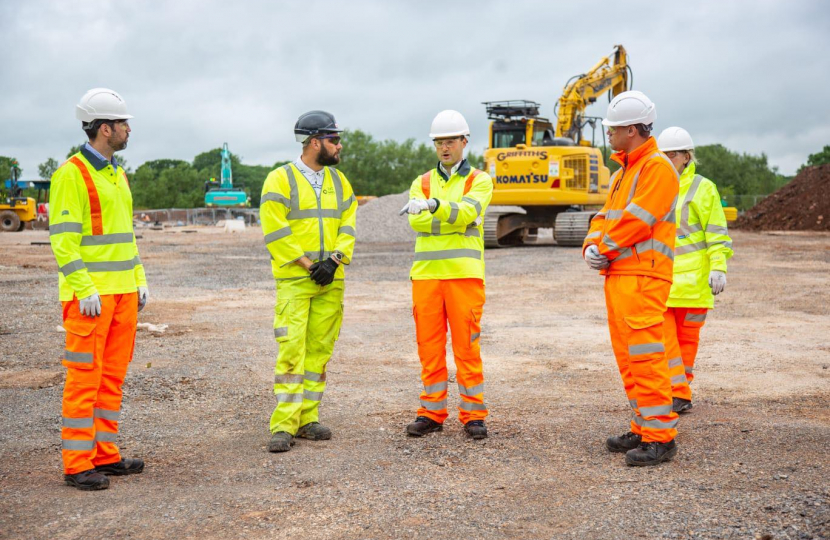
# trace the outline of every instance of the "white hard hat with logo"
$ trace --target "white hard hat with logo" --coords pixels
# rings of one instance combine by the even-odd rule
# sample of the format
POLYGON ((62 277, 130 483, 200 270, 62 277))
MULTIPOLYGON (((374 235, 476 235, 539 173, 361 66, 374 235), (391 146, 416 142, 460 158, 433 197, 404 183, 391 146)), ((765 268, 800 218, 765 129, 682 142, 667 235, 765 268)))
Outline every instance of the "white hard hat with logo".
POLYGON ((671 151, 694 150, 694 144, 690 135, 685 129, 678 127, 668 127, 659 136, 657 140, 657 144, 660 151, 665 152, 671 151))
POLYGON ((432 123, 429 135, 432 139, 445 137, 470 136, 470 131, 467 122, 461 113, 453 110, 444 110, 435 117, 432 123))
POLYGON ((76 107, 76 118, 84 122, 91 122, 95 120, 125 120, 134 117, 127 112, 126 103, 118 93, 112 90, 104 88, 94 88, 85 93, 76 107))
POLYGON ((650 125, 656 120, 656 109, 654 104, 644 93, 637 91, 627 91, 621 93, 614 98, 609 104, 606 117, 601 123, 605 126, 628 126, 638 124, 650 125))

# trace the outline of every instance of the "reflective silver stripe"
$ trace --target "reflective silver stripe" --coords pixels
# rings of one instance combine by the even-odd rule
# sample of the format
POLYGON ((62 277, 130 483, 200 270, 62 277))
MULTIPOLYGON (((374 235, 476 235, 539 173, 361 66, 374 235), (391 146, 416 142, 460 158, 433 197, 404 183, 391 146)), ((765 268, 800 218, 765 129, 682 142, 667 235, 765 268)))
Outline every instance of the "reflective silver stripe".
POLYGON ((67 277, 74 272, 85 268, 83 260, 78 259, 68 263, 60 268, 60 272, 66 277, 67 277))
POLYGON ((599 237, 601 233, 599 232, 601 231, 596 231, 587 235, 585 239, 587 240, 588 239, 599 237))
POLYGON ((287 214, 287 219, 290 220, 326 218, 341 218, 341 213, 339 209, 323 209, 293 210, 293 209, 287 214))
POLYGON ((277 202, 282 204, 287 207, 290 207, 290 200, 282 195, 278 193, 272 192, 268 192, 261 197, 260 204, 261 205, 267 202, 277 202))
POLYGON ((656 251, 673 260, 674 258, 674 251, 667 245, 658 240, 652 239, 639 243, 634 246, 640 254, 650 250, 656 251))
POLYGON ((680 375, 673 376, 670 380, 671 384, 682 384, 687 382, 687 380, 684 374, 680 374, 680 375))
POLYGON ((305 380, 313 382, 326 382, 326 373, 317 373, 306 370, 304 372, 304 376, 305 380))
POLYGON ((607 234, 605 234, 602 239, 601 242, 606 244, 611 250, 617 250, 621 247, 607 234))
POLYGON ((639 176, 642 171, 642 166, 635 175, 628 197, 626 201, 626 205, 630 203, 633 200, 638 182, 639 176))
POLYGON ((94 449, 95 445, 95 440, 76 440, 62 439, 62 449, 65 450, 82 451, 86 451, 94 449))
POLYGON ((305 252, 304 255, 312 260, 325 260, 331 256, 331 251, 322 251, 322 258, 319 251, 314 251, 312 252, 305 252))
POLYGON ((82 363, 86 363, 88 364, 93 363, 93 353, 85 352, 76 352, 65 350, 64 353, 64 359, 71 362, 82 363))
POLYGON ((93 417, 79 418, 74 418, 62 417, 62 426, 68 428, 92 428, 94 423, 93 417))
POLYGON ((465 387, 459 383, 458 384, 459 393, 466 396, 471 396, 469 397, 475 396, 484 392, 484 382, 469 388, 465 387))
POLYGON ((119 244, 132 243, 134 239, 133 232, 128 233, 117 233, 101 235, 83 236, 80 245, 83 246, 97 246, 119 244))
POLYGON ((303 397, 305 400, 314 401, 321 401, 323 396, 323 391, 318 392, 306 390, 304 390, 303 397))
POLYGON ((442 223, 438 219, 433 217, 433 219, 431 223, 431 233, 434 235, 439 235, 441 234, 440 229, 440 223, 442 223))
POLYGON ((642 427, 646 427, 654 429, 671 429, 676 427, 678 420, 679 419, 675 419, 669 422, 663 422, 659 420, 645 420, 639 416, 635 415, 634 422, 638 425, 642 427))
POLYGON ((627 211, 651 227, 657 223, 657 218, 653 216, 650 212, 636 204, 632 202, 626 206, 625 211, 627 211))
POLYGON ((414 259, 416 261, 423 261, 440 260, 460 258, 472 258, 480 260, 482 257, 482 251, 475 249, 451 249, 451 250, 420 252, 416 252, 414 259))
POLYGON ((707 249, 707 244, 704 242, 699 242, 691 244, 676 247, 675 251, 676 255, 682 255, 698 251, 707 249))
POLYGON ((706 321, 707 313, 702 313, 697 314, 693 313, 687 313, 684 319, 685 321, 696 322, 702 322, 706 321))
POLYGON ((668 361, 668 367, 670 368, 677 367, 681 365, 682 365, 682 358, 680 357, 676 357, 671 359, 668 361))
POLYGON ((634 345, 629 345, 629 356, 635 356, 660 352, 664 352, 665 348, 663 343, 657 342, 659 343, 650 343, 634 345))
POLYGON ((288 335, 288 330, 287 326, 285 327, 280 327, 274 328, 274 336, 277 337, 284 337, 288 335))
POLYGON ((120 410, 116 411, 99 408, 94 408, 94 417, 112 421, 119 421, 121 412, 120 410))
POLYGON ((701 232, 703 229, 700 223, 694 223, 696 224, 691 224, 684 226, 682 232, 679 227, 677 232, 682 233, 677 236, 686 237, 697 232, 701 232))
POLYGON ((710 247, 716 245, 721 244, 725 247, 732 249, 732 245, 733 245, 731 241, 721 240, 715 240, 717 241, 707 242, 707 246, 710 247))
POLYGON ((135 256, 134 259, 135 265, 137 266, 141 266, 142 264, 142 263, 139 256, 135 256))
POLYGON ((341 201, 343 200, 343 194, 342 181, 340 177, 339 173, 336 169, 332 167, 327 167, 328 170, 332 179, 333 184, 334 184, 336 200, 338 205, 338 212, 340 212, 341 201))
POLYGON ((96 441, 105 442, 110 442, 114 443, 117 438, 117 433, 102 431, 96 431, 95 438, 96 441))
POLYGON ((623 210, 609 210, 606 215, 605 217, 609 220, 614 219, 618 219, 622 218, 623 214, 623 210))
POLYGON ((472 205, 476 208, 477 214, 478 215, 480 215, 482 210, 481 203, 477 200, 473 198, 469 197, 464 197, 463 196, 462 201, 472 205))
POLYGON ((348 235, 354 237, 356 234, 354 227, 346 225, 342 225, 338 230, 338 235, 343 234, 348 235))
POLYGON ((276 398, 279 403, 302 403, 303 397, 303 393, 280 393, 276 394, 276 398))
POLYGON ((660 221, 663 222, 674 222, 675 220, 676 205, 678 197, 676 195, 671 205, 670 210, 666 214, 660 221))
POLYGON ((302 384, 304 381, 304 376, 301 374, 281 374, 279 375, 275 375, 274 384, 302 384))
POLYGON ((472 343, 477 339, 480 337, 480 332, 475 333, 471 334, 471 340, 470 342, 472 343))
POLYGON ((698 225, 696 230, 691 227, 689 221, 689 211, 690 205, 694 198, 698 188, 703 179, 701 175, 696 175, 693 180, 691 185, 683 201, 682 205, 680 222, 678 226, 678 235, 687 236, 695 232, 701 230, 701 227, 698 225))
POLYGON ((350 197, 341 203, 339 209, 340 207, 341 212, 344 212, 350 208, 353 203, 357 201, 357 200, 353 193, 350 197))
POLYGON ((480 232, 477 227, 470 227, 472 228, 468 228, 464 233, 464 236, 469 237, 479 237, 481 236, 480 232))
POLYGON ((684 370, 686 374, 688 374, 693 373, 694 369, 694 367, 692 366, 684 366, 684 370))
POLYGON ((288 226, 287 226, 278 230, 265 235, 264 239, 266 244, 273 242, 288 236, 292 234, 292 229, 288 226))
POLYGON ((599 211, 601 212, 597 212, 591 219, 591 221, 592 223, 594 219, 600 218, 604 219, 605 218, 607 213, 605 212, 599 211))
POLYGON ((631 248, 626 248, 622 250, 621 250, 619 255, 610 262, 613 263, 629 258, 635 254, 631 248))
POLYGON ((486 406, 482 403, 472 403, 465 401, 462 399, 459 404, 459 408, 466 411, 478 411, 487 410, 486 406))
POLYGON ((282 167, 286 172, 289 184, 289 210, 299 210, 299 199, 298 188, 293 168, 291 164, 287 164, 282 167))
POLYGON ((725 226, 715 225, 711 224, 707 224, 705 231, 708 233, 724 235, 728 235, 728 228, 725 226))
POLYGON ((451 210, 450 213, 448 220, 447 219, 448 223, 453 224, 456 222, 458 216, 459 210, 457 203, 453 202, 449 202, 451 210))
POLYGON ((467 229, 462 233, 458 232, 444 233, 432 233, 418 232, 416 237, 428 237, 445 236, 462 235, 466 237, 481 237, 480 231, 474 226, 467 229))
POLYGON ((437 411, 446 409, 447 403, 446 399, 436 402, 429 401, 422 399, 420 401, 422 407, 428 410, 433 411, 437 411))
POLYGON ((636 409, 637 407, 637 400, 635 399, 631 400, 629 400, 629 403, 632 409, 636 409))
POLYGON ((137 257, 132 259, 123 261, 92 262, 87 263, 87 268, 88 272, 109 272, 133 270, 137 264, 141 264, 137 257))
POLYGON ((49 230, 49 234, 50 236, 58 234, 70 232, 79 234, 82 233, 82 223, 76 222, 65 222, 63 223, 50 225, 49 230))
POLYGON ((429 385, 425 385, 424 390, 425 394, 430 394, 438 392, 446 391, 448 387, 447 381, 443 381, 429 385))
POLYGON ((659 416, 670 415, 672 411, 672 404, 667 404, 669 405, 658 406, 640 407, 639 409, 641 417, 659 416))

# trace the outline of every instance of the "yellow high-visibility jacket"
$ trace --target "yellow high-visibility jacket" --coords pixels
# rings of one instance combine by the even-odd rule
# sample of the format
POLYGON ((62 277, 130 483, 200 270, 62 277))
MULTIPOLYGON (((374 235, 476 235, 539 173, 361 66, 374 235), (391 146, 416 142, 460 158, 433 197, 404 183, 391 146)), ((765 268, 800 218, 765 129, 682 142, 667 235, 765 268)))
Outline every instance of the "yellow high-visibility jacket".
POLYGON ((676 210, 677 235, 675 248, 674 277, 667 305, 671 307, 693 307, 712 308, 714 304, 714 297, 708 284, 708 277, 711 270, 727 271, 726 260, 733 255, 732 242, 728 234, 727 225, 717 188, 713 182, 695 173, 695 163, 690 163, 680 177, 680 188, 676 210))
POLYGON ((273 170, 264 182, 260 206, 260 218, 267 248, 271 256, 272 272, 276 280, 308 278, 310 274, 302 267, 293 263, 304 256, 316 262, 328 258, 336 251, 343 255, 342 262, 335 275, 335 279, 344 279, 344 266, 350 263, 354 248, 357 204, 352 188, 344 174, 333 168, 326 167, 320 196, 318 197, 312 185, 292 163, 273 170))
POLYGON ((143 265, 140 260, 133 228, 132 199, 125 171, 119 166, 116 171, 110 162, 100 159, 83 147, 55 172, 51 179, 49 217, 51 247, 59 267, 59 297, 61 301, 71 301, 73 297, 84 298, 94 293, 105 295, 130 293, 147 284, 143 265))
POLYGON ((413 280, 477 278, 484 280, 485 272, 483 230, 483 219, 492 197, 493 180, 486 172, 473 170, 466 160, 448 180, 437 167, 412 182, 409 198, 436 198, 440 203, 434 214, 426 211, 416 215, 409 215, 410 226, 417 234, 414 260, 409 277, 413 280), (427 182, 429 194, 424 192, 425 182, 427 182), (478 225, 474 223, 479 216, 482 220, 478 225), (470 176, 474 176, 467 189, 470 176))

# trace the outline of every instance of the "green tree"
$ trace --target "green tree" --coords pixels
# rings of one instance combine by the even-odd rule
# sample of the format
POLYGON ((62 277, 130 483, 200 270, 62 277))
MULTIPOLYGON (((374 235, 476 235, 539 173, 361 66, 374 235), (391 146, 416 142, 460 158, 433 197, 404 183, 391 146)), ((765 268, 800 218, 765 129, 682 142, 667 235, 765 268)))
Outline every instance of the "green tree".
POLYGON ((720 144, 696 147, 696 157, 700 162, 697 168, 698 173, 712 180, 724 194, 731 193, 731 199, 727 198, 728 202, 742 210, 747 209, 755 204, 756 198, 751 196, 770 194, 788 182, 790 178, 779 174, 776 167, 770 167, 767 156, 763 153, 759 156, 744 153, 740 154, 729 150, 720 144))
POLYGON ((12 161, 17 161, 12 157, 0 156, 0 187, 5 188, 5 180, 11 178, 11 165, 12 161))
POLYGON ((56 159, 49 157, 45 162, 41 163, 38 167, 38 172, 41 179, 50 179, 56 170, 60 167, 60 163, 58 163, 56 159))
POLYGON ((801 170, 808 166, 817 166, 826 164, 830 163, 830 145, 826 145, 822 150, 816 153, 809 155, 808 159, 806 164, 799 168, 798 172, 801 172, 801 170))

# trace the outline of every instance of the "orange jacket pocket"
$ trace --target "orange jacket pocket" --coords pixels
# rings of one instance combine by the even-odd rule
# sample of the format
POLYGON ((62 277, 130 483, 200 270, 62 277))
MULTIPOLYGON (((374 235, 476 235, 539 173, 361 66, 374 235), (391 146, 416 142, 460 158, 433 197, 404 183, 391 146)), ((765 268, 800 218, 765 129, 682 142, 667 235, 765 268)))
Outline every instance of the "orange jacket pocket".
POLYGON ((95 331, 97 324, 97 319, 78 315, 77 317, 68 317, 64 322, 64 328, 66 331, 66 348, 62 357, 62 364, 68 368, 83 369, 92 369, 94 366, 94 355, 96 338, 95 331))
POLYGON ((634 330, 639 330, 648 328, 657 325, 661 325, 663 322, 663 315, 642 315, 640 316, 629 316, 624 318, 627 325, 634 330))

